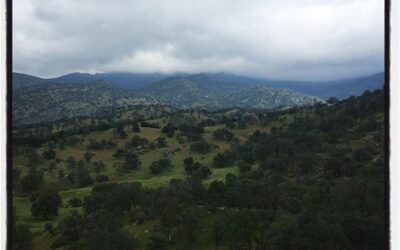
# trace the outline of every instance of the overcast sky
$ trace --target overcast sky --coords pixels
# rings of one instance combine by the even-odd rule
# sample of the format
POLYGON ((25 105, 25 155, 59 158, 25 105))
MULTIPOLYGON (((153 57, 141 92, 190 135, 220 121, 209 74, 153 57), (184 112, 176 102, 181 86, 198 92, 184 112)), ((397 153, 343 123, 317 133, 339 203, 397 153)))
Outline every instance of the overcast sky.
POLYGON ((330 80, 372 74, 384 70, 384 0, 196 0, 113 0, 13 0, 13 37, 14 71, 45 77, 51 77, 74 72, 108 72, 113 71, 136 72, 222 72, 269 78, 305 80, 330 80))

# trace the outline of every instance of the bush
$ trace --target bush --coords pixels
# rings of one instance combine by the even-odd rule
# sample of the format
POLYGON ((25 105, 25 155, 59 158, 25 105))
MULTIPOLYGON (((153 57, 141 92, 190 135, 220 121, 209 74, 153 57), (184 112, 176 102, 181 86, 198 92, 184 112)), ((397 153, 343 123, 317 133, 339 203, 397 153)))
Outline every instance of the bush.
POLYGON ((157 147, 159 148, 163 148, 168 146, 166 139, 163 137, 159 137, 156 139, 157 143, 157 147))
POLYGON ((109 177, 104 175, 98 175, 97 177, 96 175, 96 180, 98 183, 102 183, 107 182, 109 181, 109 177))
POLYGON ((131 142, 129 146, 133 147, 134 148, 147 146, 149 143, 149 141, 145 138, 143 138, 137 135, 136 135, 132 137, 131 142))
POLYGON ((171 161, 168 159, 161 159, 157 161, 156 161, 151 164, 150 168, 149 168, 152 174, 158 174, 166 170, 167 169, 172 167, 171 161))
POLYGON ((163 233, 159 232, 155 232, 151 234, 151 235, 148 242, 148 248, 151 250, 162 250, 167 249, 168 241, 168 239, 163 233))
POLYGON ((287 173, 288 170, 286 164, 281 160, 274 158, 267 158, 260 163, 259 167, 264 170, 270 170, 276 173, 287 173))
POLYGON ((219 129, 215 131, 213 135, 216 140, 223 140, 230 141, 234 136, 234 134, 230 131, 224 128, 223 129, 219 129))
POLYGON ((140 131, 140 127, 138 123, 136 122, 135 121, 132 125, 132 132, 135 133, 139 133, 140 131))
POLYGON ((140 168, 141 164, 141 161, 140 161, 138 156, 134 153, 127 152, 125 156, 125 161, 122 165, 122 168, 126 170, 131 170, 140 168))
POLYGON ((38 195, 33 202, 31 208, 31 215, 34 217, 40 217, 46 219, 58 215, 58 208, 61 206, 62 202, 61 198, 58 193, 53 190, 46 190, 38 195))
POLYGON ((50 222, 49 222, 45 224, 44 227, 44 231, 49 233, 53 235, 55 234, 55 229, 52 223, 50 222))
POLYGON ((23 224, 15 224, 17 225, 13 225, 12 240, 12 249, 19 250, 29 250, 34 249, 34 243, 33 238, 34 240, 33 234, 30 230, 28 225, 23 224))
POLYGON ((188 174, 191 174, 201 167, 201 164, 198 162, 193 162, 189 164, 185 164, 184 166, 185 170, 188 174))
POLYGON ((70 156, 69 156, 66 161, 69 167, 71 168, 75 168, 77 166, 77 162, 75 158, 76 157, 70 156))
POLYGON ((186 173, 192 176, 200 179, 204 179, 211 175, 211 170, 206 166, 201 165, 199 162, 193 162, 193 157, 192 159, 191 157, 184 160, 184 166, 186 173))
POLYGON ((91 159, 96 155, 90 152, 85 152, 84 157, 87 163, 88 163, 92 160, 91 159))
POLYGON ((43 180, 43 174, 35 170, 33 170, 27 175, 21 179, 21 183, 22 187, 25 191, 34 191, 38 189, 43 180))
POLYGON ((77 197, 73 197, 75 198, 71 198, 68 202, 68 205, 71 207, 75 208, 76 207, 81 207, 82 205, 82 200, 77 197))
POLYGON ((201 167, 197 169, 194 175, 194 176, 199 178, 201 179, 205 179, 211 175, 211 170, 206 166, 201 166, 201 167))
POLYGON ((250 166, 252 165, 246 162, 239 162, 238 166, 240 174, 241 173, 243 173, 251 171, 252 167, 250 166))
POLYGON ((163 126, 162 133, 165 133, 168 137, 172 137, 177 129, 177 127, 171 123, 168 123, 164 128, 163 126))
POLYGON ((56 152, 52 149, 48 149, 48 150, 42 153, 43 158, 48 160, 53 159, 55 158, 56 154, 56 152))
POLYGON ((367 161, 371 160, 372 156, 370 152, 367 148, 361 148, 356 150, 355 150, 353 154, 354 160, 361 162, 367 162, 367 161))
POLYGON ((216 168, 220 168, 229 167, 233 165, 235 161, 235 156, 233 152, 230 151, 226 151, 222 153, 218 153, 213 159, 213 166, 216 168))
POLYGON ((184 135, 188 137, 188 139, 193 141, 201 139, 204 133, 204 127, 198 124, 197 125, 191 124, 180 124, 178 128, 184 135))
POLYGON ((137 213, 136 211, 134 218, 135 216, 135 220, 138 224, 142 224, 146 219, 146 214, 142 211, 138 211, 137 213))
POLYGON ((141 123, 141 127, 146 127, 155 128, 159 129, 160 127, 159 123, 155 122, 156 123, 142 122, 141 123))
POLYGON ((98 173, 105 170, 105 164, 101 161, 97 161, 93 163, 94 169, 95 172, 98 173))
POLYGON ((84 167, 81 167, 77 170, 76 177, 80 187, 84 187, 93 184, 93 180, 88 170, 84 167))
POLYGON ((205 141, 198 141, 200 142, 193 143, 190 148, 191 151, 193 152, 197 152, 202 154, 206 154, 210 152, 211 148, 211 145, 205 141))

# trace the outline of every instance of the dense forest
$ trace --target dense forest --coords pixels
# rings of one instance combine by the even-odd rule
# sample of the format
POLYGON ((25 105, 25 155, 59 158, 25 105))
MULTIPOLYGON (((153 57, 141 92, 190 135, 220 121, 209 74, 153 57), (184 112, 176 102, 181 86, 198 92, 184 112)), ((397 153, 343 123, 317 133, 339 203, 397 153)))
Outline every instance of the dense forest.
POLYGON ((218 249, 243 250, 385 249, 384 171, 384 94, 382 90, 366 91, 360 96, 341 100, 330 98, 325 103, 317 103, 311 106, 272 111, 244 108, 213 111, 199 110, 174 110, 164 106, 134 107, 112 111, 98 117, 82 117, 32 125, 15 126, 13 130, 13 249, 92 249, 101 250, 122 249, 218 249))

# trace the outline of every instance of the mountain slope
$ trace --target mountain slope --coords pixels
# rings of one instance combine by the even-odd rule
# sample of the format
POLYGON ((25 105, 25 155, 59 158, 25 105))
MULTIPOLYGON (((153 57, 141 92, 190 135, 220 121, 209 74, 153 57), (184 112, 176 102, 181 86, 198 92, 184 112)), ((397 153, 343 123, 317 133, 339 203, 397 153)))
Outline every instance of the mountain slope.
POLYGON ((151 84, 140 90, 142 94, 156 98, 162 103, 185 109, 192 108, 205 108, 214 109, 222 107, 215 96, 208 90, 204 88, 199 87, 199 84, 187 78, 181 77, 171 77, 158 82, 151 84))
POLYGON ((356 78, 326 83, 326 84, 321 86, 320 90, 315 92, 312 90, 308 93, 312 95, 317 95, 323 98, 328 98, 332 96, 342 99, 352 96, 358 96, 362 94, 366 90, 373 90, 380 89, 383 87, 385 79, 384 76, 384 72, 365 77, 356 78))
POLYGON ((12 76, 13 84, 13 89, 14 91, 19 89, 35 85, 46 83, 48 81, 45 79, 41 78, 26 74, 19 73, 13 72, 12 76))
POLYGON ((358 96, 362 94, 366 90, 374 90, 382 88, 384 81, 384 71, 373 75, 355 78, 346 79, 334 81, 296 81, 278 80, 260 79, 242 76, 235 76, 237 75, 219 73, 213 74, 207 74, 211 79, 223 82, 228 82, 245 84, 250 85, 263 85, 278 88, 285 88, 326 99, 333 96, 342 99, 346 98, 353 95, 358 96))
POLYGON ((119 107, 126 105, 153 104, 156 102, 150 98, 136 95, 111 84, 101 81, 77 84, 69 84, 47 83, 25 87, 27 89, 14 92, 13 101, 13 122, 15 125, 29 123, 34 123, 52 121, 63 118, 69 118, 79 116, 92 115, 97 114, 109 109, 119 107))
POLYGON ((233 106, 249 108, 265 109, 269 109, 284 108, 296 106, 306 106, 314 104, 323 101, 316 97, 304 94, 287 89, 272 88, 264 86, 256 86, 248 89, 242 92, 229 95, 227 95, 223 98, 224 106, 233 106))
POLYGON ((94 74, 82 73, 73 73, 62 76, 52 79, 52 81, 63 83, 85 82, 90 81, 103 80, 110 83, 114 84, 120 87, 125 89, 134 90, 143 87, 148 84, 159 81, 163 79, 171 76, 171 74, 153 73, 136 73, 114 72, 108 73, 98 73, 94 74))
POLYGON ((235 107, 257 108, 272 109, 282 107, 311 105, 320 100, 319 98, 310 96, 287 89, 273 88, 262 86, 257 86, 235 83, 219 82, 211 79, 206 75, 202 74, 185 77, 176 77, 165 79, 159 82, 151 84, 141 89, 141 93, 157 98, 161 103, 165 103, 180 108, 198 108, 213 109, 235 107))

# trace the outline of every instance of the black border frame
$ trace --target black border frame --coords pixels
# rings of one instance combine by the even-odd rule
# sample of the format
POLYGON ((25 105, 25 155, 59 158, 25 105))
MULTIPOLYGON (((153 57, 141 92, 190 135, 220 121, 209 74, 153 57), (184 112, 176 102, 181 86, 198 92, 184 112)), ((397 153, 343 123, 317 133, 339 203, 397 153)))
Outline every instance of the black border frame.
POLYGON ((6 183, 7 189, 7 227, 6 238, 7 240, 6 245, 7 249, 12 249, 12 238, 13 212, 12 189, 12 64, 12 39, 13 15, 12 0, 6 0, 6 40, 6 66, 7 88, 7 127, 6 125, 7 131, 6 159, 7 163, 7 185, 6 183))
POLYGON ((384 46, 384 65, 385 70, 384 75, 385 75, 384 92, 385 116, 384 123, 385 137, 384 135, 385 147, 384 159, 385 164, 384 169, 384 206, 385 210, 384 223, 384 230, 385 240, 384 238, 385 245, 383 249, 391 249, 390 242, 391 237, 390 232, 390 33, 391 29, 390 28, 391 0, 385 0, 384 12, 385 16, 384 39, 385 37, 384 46))
MULTIPOLYGON (((12 66, 13 58, 12 43, 13 11, 12 0, 5 0, 6 22, 6 58, 7 100, 7 145, 6 143, 7 181, 6 185, 7 191, 7 238, 7 249, 12 249, 12 228, 13 220, 12 215, 13 211, 12 192, 12 66)), ((384 0, 384 15, 385 13, 384 22, 384 63, 385 69, 384 73, 385 77, 384 87, 385 105, 385 117, 384 122, 385 138, 385 147, 384 186, 385 193, 384 196, 384 207, 385 209, 384 224, 385 245, 383 249, 390 249, 390 175, 390 168, 389 164, 390 156, 390 18, 391 0, 384 0)))

